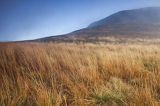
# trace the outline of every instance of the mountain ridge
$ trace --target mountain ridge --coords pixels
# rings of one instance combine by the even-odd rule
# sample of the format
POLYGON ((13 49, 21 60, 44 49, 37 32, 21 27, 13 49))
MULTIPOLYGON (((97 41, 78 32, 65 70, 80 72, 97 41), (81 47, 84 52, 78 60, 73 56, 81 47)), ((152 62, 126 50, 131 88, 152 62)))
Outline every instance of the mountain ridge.
POLYGON ((102 37, 107 37, 126 38, 160 38, 160 7, 148 7, 144 8, 128 10, 125 10, 117 12, 101 20, 91 23, 88 27, 78 30, 72 32, 67 34, 57 36, 53 36, 44 38, 36 39, 36 41, 77 41, 86 41, 90 40, 95 41, 99 38, 102 37))

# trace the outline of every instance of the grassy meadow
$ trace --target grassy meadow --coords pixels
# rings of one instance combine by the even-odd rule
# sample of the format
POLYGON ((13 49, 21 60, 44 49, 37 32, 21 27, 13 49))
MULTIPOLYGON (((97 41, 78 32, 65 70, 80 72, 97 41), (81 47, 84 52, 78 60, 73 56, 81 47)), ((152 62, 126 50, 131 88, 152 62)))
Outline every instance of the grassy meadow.
POLYGON ((68 44, 62 43, 57 44, 53 43, 1 43, 0 46, 0 106, 98 106, 160 106, 160 45, 156 44, 88 44, 76 44, 72 43, 68 44))

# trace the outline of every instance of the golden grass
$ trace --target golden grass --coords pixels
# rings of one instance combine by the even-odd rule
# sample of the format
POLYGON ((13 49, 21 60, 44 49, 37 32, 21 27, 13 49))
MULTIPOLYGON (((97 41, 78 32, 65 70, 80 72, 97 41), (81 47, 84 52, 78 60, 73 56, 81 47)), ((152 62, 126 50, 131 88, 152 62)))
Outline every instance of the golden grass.
POLYGON ((119 105, 126 106, 156 106, 160 105, 160 46, 152 44, 153 45, 131 44, 121 44, 117 45, 111 44, 102 45, 88 44, 80 45, 72 44, 57 44, 47 43, 43 44, 37 43, 9 43, 7 44, 0 44, 0 106, 58 106, 62 105, 67 106, 94 106, 98 105, 107 106, 115 106, 119 105))

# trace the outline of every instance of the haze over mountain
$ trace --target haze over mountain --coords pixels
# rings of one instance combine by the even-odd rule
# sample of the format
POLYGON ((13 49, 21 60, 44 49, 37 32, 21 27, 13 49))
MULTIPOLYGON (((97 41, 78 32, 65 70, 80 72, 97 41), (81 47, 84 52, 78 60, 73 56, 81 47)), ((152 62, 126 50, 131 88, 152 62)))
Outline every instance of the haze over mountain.
POLYGON ((147 7, 149 8, 144 8, 132 10, 127 10, 121 11, 110 16, 106 18, 99 21, 95 22, 88 26, 91 27, 95 27, 105 25, 123 24, 139 24, 137 23, 146 24, 160 24, 160 7, 147 7))
POLYGON ((98 21, 91 24, 86 28, 75 31, 71 33, 59 36, 45 37, 47 38, 38 39, 36 40, 45 41, 69 41, 78 40, 80 41, 85 40, 83 41, 97 40, 101 38, 107 37, 126 38, 160 38, 160 7, 146 7, 148 8, 143 8, 130 10, 126 10, 118 12, 103 19, 98 21))

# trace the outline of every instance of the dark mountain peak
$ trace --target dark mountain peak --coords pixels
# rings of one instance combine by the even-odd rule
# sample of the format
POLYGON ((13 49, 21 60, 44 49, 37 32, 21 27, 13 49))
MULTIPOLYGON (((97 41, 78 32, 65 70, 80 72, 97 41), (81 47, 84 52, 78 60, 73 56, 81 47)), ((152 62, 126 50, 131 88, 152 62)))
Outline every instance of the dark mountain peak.
POLYGON ((111 25, 120 24, 160 24, 160 7, 148 7, 144 8, 130 10, 126 10, 118 12, 114 14, 99 21, 93 23, 88 26, 88 28, 96 27, 101 26, 111 25))

